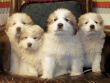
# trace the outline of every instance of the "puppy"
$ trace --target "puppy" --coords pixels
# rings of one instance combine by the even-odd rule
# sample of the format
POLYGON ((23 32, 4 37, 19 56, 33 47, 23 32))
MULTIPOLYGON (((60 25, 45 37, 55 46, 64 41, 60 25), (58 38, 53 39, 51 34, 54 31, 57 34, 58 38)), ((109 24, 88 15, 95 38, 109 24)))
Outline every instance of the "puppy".
POLYGON ((17 74, 19 67, 19 51, 18 44, 18 40, 20 36, 20 35, 24 29, 24 26, 33 24, 33 21, 32 20, 27 14, 23 13, 16 13, 12 14, 12 15, 8 17, 6 25, 6 30, 5 31, 7 35, 9 38, 11 45, 11 56, 10 69, 10 73, 15 74, 17 74))
POLYGON ((61 8, 56 10, 50 14, 47 20, 47 31, 44 36, 44 41, 42 47, 40 51, 40 54, 43 58, 44 56, 42 63, 43 73, 42 78, 46 78, 49 79, 60 75, 67 74, 70 70, 71 76, 74 76, 82 74, 83 62, 82 64, 83 58, 83 53, 82 48, 79 42, 75 37, 76 29, 76 19, 72 12, 67 9, 61 8))
POLYGON ((38 76, 38 74, 41 74, 41 69, 40 56, 37 55, 37 53, 40 48, 42 44, 43 39, 43 35, 44 31, 43 30, 40 26, 36 25, 31 25, 33 26, 25 26, 29 29, 25 29, 25 31, 21 34, 19 42, 19 47, 21 50, 20 59, 21 57, 20 62, 20 66, 19 66, 20 68, 19 75, 28 76, 38 76))
POLYGON ((78 22, 79 29, 78 34, 82 43, 83 46, 85 50, 85 54, 84 58, 85 56, 84 64, 85 62, 84 66, 87 67, 92 67, 92 71, 95 72, 101 72, 100 65, 101 59, 101 55, 103 46, 105 39, 104 40, 105 36, 104 29, 103 20, 99 14, 93 13, 87 13, 83 15, 79 18, 79 24, 78 22))

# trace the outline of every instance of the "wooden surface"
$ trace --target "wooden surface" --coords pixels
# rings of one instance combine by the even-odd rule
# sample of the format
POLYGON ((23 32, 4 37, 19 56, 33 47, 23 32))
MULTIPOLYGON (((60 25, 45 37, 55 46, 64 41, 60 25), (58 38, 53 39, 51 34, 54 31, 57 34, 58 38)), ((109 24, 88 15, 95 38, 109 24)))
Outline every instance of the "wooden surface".
POLYGON ((87 73, 84 75, 74 77, 70 77, 69 75, 62 76, 52 79, 44 79, 33 77, 24 77, 18 76, 10 75, 6 73, 0 73, 0 83, 110 83, 110 77, 108 76, 103 75, 89 72, 90 73, 87 73))

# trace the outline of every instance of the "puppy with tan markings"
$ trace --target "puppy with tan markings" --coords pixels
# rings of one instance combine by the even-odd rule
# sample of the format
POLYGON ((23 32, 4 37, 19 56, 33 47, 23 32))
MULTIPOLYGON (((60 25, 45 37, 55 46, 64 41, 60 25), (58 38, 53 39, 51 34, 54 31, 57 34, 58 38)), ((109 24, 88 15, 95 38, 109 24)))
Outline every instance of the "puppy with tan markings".
POLYGON ((15 74, 19 73, 18 72, 19 66, 19 51, 18 44, 18 40, 20 36, 20 35, 24 29, 25 27, 24 26, 33 24, 33 21, 32 20, 27 14, 23 13, 16 13, 12 14, 12 15, 8 17, 6 25, 6 30, 5 31, 9 38, 11 45, 11 57, 10 55, 11 59, 10 68, 10 73, 15 74))
POLYGON ((21 51, 20 58, 20 66, 19 66, 20 68, 19 75, 28 76, 38 76, 38 74, 41 74, 41 56, 38 56, 37 53, 39 50, 42 44, 43 39, 43 35, 44 31, 43 30, 40 26, 36 25, 31 25, 33 26, 25 26, 29 29, 25 29, 25 31, 21 34, 19 42, 19 47, 21 51))
POLYGON ((79 29, 78 34, 82 43, 83 46, 85 50, 85 54, 86 53, 84 57, 85 57, 84 63, 85 67, 92 67, 92 71, 95 72, 101 72, 100 65, 101 59, 101 55, 103 46, 105 39, 104 40, 105 36, 104 29, 103 21, 102 17, 98 14, 94 13, 87 13, 83 15, 79 18, 79 24, 78 22, 79 29))
POLYGON ((44 41, 42 47, 40 51, 40 55, 44 55, 42 56, 44 57, 42 63, 43 69, 43 73, 42 78, 48 78, 48 79, 61 75, 67 74, 69 71, 71 74, 71 76, 74 76, 82 74, 83 63, 83 53, 82 48, 79 42, 75 37, 76 29, 76 19, 72 12, 67 9, 61 8, 56 10, 50 14, 47 20, 48 24, 47 25, 47 31, 44 36, 44 41))

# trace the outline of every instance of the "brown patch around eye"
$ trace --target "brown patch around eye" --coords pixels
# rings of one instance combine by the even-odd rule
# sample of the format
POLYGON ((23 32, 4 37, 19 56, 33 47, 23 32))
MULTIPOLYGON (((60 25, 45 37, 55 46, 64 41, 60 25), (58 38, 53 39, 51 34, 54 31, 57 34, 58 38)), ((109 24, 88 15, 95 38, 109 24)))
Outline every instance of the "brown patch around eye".
POLYGON ((95 21, 96 24, 99 24, 97 23, 99 22, 95 21))
POLYGON ((70 20, 67 18, 65 18, 65 21, 68 22, 70 20))
POLYGON ((14 26, 16 23, 13 23, 14 26))
POLYGON ((55 18, 54 21, 57 21, 59 19, 55 18))
POLYGON ((88 24, 88 22, 85 22, 85 24, 88 24))
POLYGON ((33 39, 37 39, 37 37, 33 37, 33 39))
POLYGON ((27 37, 22 38, 25 39, 27 39, 27 37))
POLYGON ((21 23, 25 25, 27 23, 23 22, 21 23))
POLYGON ((75 24, 71 21, 68 22, 73 26, 75 24))

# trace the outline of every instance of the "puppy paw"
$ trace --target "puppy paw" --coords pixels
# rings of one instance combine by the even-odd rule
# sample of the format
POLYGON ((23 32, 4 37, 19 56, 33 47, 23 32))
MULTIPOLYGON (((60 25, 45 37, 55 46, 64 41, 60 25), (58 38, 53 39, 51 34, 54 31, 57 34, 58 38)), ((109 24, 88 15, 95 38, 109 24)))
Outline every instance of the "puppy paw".
POLYGON ((52 79, 53 77, 48 75, 44 75, 42 76, 41 77, 41 78, 46 79, 52 79))
POLYGON ((77 76, 83 74, 80 72, 73 72, 69 75, 72 76, 77 76))
POLYGON ((100 73, 101 71, 101 69, 99 68, 92 68, 92 72, 95 72, 100 73))

